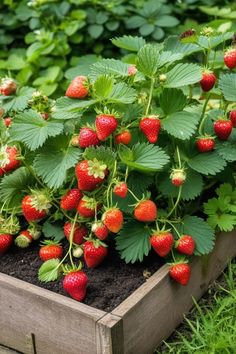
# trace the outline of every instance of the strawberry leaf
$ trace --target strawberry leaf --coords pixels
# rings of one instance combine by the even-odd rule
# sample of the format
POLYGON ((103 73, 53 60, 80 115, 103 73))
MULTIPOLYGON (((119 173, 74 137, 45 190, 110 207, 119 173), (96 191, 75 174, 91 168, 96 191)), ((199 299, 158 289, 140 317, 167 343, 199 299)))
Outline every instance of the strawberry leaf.
POLYGON ((122 162, 134 169, 145 172, 154 172, 162 169, 169 161, 169 157, 164 151, 164 150, 157 146, 150 144, 144 143, 142 144, 138 143, 132 146, 132 150, 125 146, 120 146, 119 153, 120 158, 122 162))
POLYGON ((227 73, 225 74, 221 74, 220 76, 219 83, 219 87, 225 99, 229 101, 236 101, 236 73, 227 73))
POLYGON ((94 100, 76 100, 65 97, 60 97, 56 102, 53 113, 52 114, 52 118, 57 119, 67 120, 68 119, 79 119, 81 116, 82 111, 83 111, 93 105, 98 101, 94 100))
POLYGON ((164 83, 164 87, 171 88, 176 88, 188 85, 193 84, 200 81, 202 76, 201 71, 201 67, 195 64, 188 63, 182 64, 183 63, 175 65, 171 70, 166 73, 166 80, 164 83))
POLYGON ((25 143, 28 148, 33 151, 42 146, 49 137, 54 137, 62 132, 64 127, 62 123, 60 123, 53 121, 47 121, 42 118, 40 114, 35 111, 31 110, 18 115, 15 117, 14 121, 10 129, 10 135, 13 140, 18 141, 25 143))
POLYGON ((121 82, 114 85, 110 94, 108 98, 107 96, 107 99, 109 103, 118 104, 130 104, 134 102, 137 96, 137 94, 136 90, 130 87, 126 84, 122 82, 121 82))
POLYGON ((169 116, 162 120, 162 126, 165 131, 171 135, 177 138, 182 140, 186 140, 190 138, 195 132, 196 131, 199 119, 200 118, 198 114, 193 113, 185 111, 181 111, 183 112, 176 112, 169 115, 169 116))
POLYGON ((221 157, 227 161, 231 162, 236 161, 236 141, 229 141, 231 140, 219 143, 216 144, 216 150, 221 157))
POLYGON ((51 238, 56 241, 60 241, 65 238, 62 225, 61 225, 57 223, 53 223, 53 224, 48 221, 46 221, 43 226, 42 231, 43 233, 46 238, 51 238))
POLYGON ((140 49, 138 53, 137 64, 137 68, 145 75, 149 77, 154 77, 157 71, 159 65, 160 55, 160 46, 156 45, 147 44, 140 49))
POLYGON ((92 160, 95 158, 99 161, 100 161, 107 165, 109 167, 107 168, 112 168, 114 164, 116 157, 116 153, 109 148, 109 147, 100 146, 98 147, 87 147, 83 155, 85 159, 92 160))
POLYGON ((181 53, 185 56, 189 55, 196 52, 202 51, 202 48, 199 46, 195 44, 189 43, 183 43, 180 41, 178 36, 170 36, 165 40, 164 45, 164 50, 173 52, 174 53, 181 53))
POLYGON ((183 110, 187 102, 187 98, 180 89, 164 89, 160 97, 160 105, 165 115, 169 115, 176 112, 181 111, 183 110))
POLYGON ((2 96, 0 97, 0 101, 2 101, 2 105, 5 111, 21 111, 25 109, 28 105, 28 101, 29 101, 34 91, 34 89, 27 87, 23 87, 13 96, 2 96))
POLYGON ((38 279, 42 282, 47 282, 54 281, 58 279, 61 273, 61 270, 59 266, 60 260, 58 259, 51 259, 43 263, 39 269, 38 274, 38 279))
POLYGON ((200 154, 199 154, 192 158, 188 160, 188 165, 194 170, 205 175, 214 175, 223 170, 226 165, 226 163, 224 159, 218 155, 216 151, 208 153, 200 154))
POLYGON ((113 78, 106 75, 101 75, 103 76, 99 76, 96 80, 93 87, 95 96, 102 100, 110 96, 113 86, 113 78))
POLYGON ((103 59, 98 62, 92 65, 91 68, 91 73, 90 77, 93 79, 101 75, 109 75, 120 78, 123 78, 128 76, 128 72, 129 64, 123 63, 122 61, 114 59, 103 59))
POLYGON ((120 233, 116 238, 116 249, 120 252, 121 258, 125 260, 126 263, 134 263, 138 261, 142 262, 144 257, 147 256, 151 248, 149 240, 151 232, 148 227, 144 223, 140 223, 134 220, 127 222, 124 226, 120 233))
POLYGON ((142 47, 146 44, 146 42, 144 38, 135 36, 136 37, 124 35, 123 37, 118 37, 114 38, 111 40, 112 44, 118 47, 118 48, 127 49, 125 50, 136 52, 142 47))

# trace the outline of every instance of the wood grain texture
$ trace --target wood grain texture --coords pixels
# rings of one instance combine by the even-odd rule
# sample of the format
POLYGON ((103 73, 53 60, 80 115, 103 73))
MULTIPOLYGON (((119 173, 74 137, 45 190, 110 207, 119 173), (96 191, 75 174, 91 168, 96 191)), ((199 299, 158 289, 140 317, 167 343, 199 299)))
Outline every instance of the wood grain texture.
POLYGON ((101 311, 75 301, 63 296, 27 283, 0 273, 0 343, 20 351, 26 354, 96 354, 96 322, 101 318, 106 315, 106 312, 101 311))
POLYGON ((19 354, 19 352, 16 352, 16 351, 9 348, 4 347, 0 345, 0 354, 19 354))
POLYGON ((165 265, 150 278, 128 298, 111 313, 117 316, 123 318, 124 350, 124 354, 151 354, 161 341, 169 336, 182 320, 183 314, 188 312, 193 305, 192 297, 198 300, 207 289, 210 283, 218 277, 227 264, 228 260, 236 256, 236 231, 229 233, 223 233, 218 236, 216 246, 214 250, 209 257, 196 258, 191 262, 192 273, 190 283, 185 287, 181 286, 169 278, 168 265, 165 265))
POLYGON ((108 314, 97 322, 97 354, 124 354, 123 339, 123 322, 121 318, 112 314, 108 314))

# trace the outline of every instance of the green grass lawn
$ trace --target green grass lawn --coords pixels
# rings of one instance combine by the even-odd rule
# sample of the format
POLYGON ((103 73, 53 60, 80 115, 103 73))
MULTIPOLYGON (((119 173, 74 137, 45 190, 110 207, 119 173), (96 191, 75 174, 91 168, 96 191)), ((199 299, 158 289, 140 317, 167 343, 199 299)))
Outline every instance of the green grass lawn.
POLYGON ((206 295, 201 299, 199 303, 195 303, 195 307, 189 315, 185 318, 184 322, 173 334, 173 335, 156 350, 155 354, 229 354, 236 354, 236 263, 232 261, 229 265, 223 276, 210 287, 206 295))

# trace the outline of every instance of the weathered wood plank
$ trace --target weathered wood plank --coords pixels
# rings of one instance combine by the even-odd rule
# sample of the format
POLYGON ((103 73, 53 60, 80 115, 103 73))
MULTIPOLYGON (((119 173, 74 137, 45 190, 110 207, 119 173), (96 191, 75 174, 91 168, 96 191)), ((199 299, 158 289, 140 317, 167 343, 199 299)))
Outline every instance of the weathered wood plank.
POLYGON ((166 264, 150 278, 128 298, 114 310, 112 312, 113 315, 123 318, 124 350, 124 354, 151 354, 160 342, 164 339, 168 337, 181 321, 184 313, 188 312, 193 305, 192 298, 199 299, 206 290, 210 282, 217 278, 226 266, 228 260, 236 256, 236 231, 229 233, 223 233, 219 235, 215 249, 208 258, 195 258, 192 262, 192 275, 189 283, 185 288, 172 281, 168 274, 168 267, 166 264))
POLYGON ((0 302, 1 306, 0 317, 0 343, 20 351, 26 354, 35 354, 35 347, 38 354, 96 354, 96 322, 107 314, 106 313, 75 301, 63 296, 27 283, 0 273, 0 302))
POLYGON ((0 345, 0 354, 19 354, 19 352, 16 352, 16 351, 9 348, 4 347, 0 345))
POLYGON ((120 317, 110 314, 108 314, 97 322, 97 354, 124 354, 123 339, 123 325, 122 320, 120 317))

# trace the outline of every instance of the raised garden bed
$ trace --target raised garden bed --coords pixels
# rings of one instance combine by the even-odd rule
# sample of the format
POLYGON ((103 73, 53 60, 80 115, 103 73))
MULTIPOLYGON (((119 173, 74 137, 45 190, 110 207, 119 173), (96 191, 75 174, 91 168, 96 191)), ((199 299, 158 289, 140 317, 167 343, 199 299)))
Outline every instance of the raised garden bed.
POLYGON ((192 305, 192 297, 198 299, 206 290, 210 282, 217 278, 227 264, 228 260, 236 256, 236 232, 221 233, 218 237, 214 251, 207 257, 192 259, 192 275, 189 283, 186 287, 182 287, 169 278, 167 265, 163 266, 157 271, 141 286, 111 312, 106 312, 75 301, 66 297, 38 287, 4 274, 0 273, 0 285, 1 289, 0 296, 1 311, 0 322, 1 329, 0 334, 0 343, 18 350, 26 354, 31 353, 43 354, 47 353, 54 354, 94 354, 126 353, 145 354, 152 353, 159 343, 170 334, 181 321, 184 313, 188 312, 192 305))

